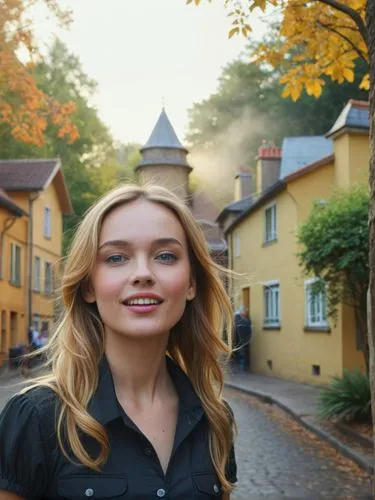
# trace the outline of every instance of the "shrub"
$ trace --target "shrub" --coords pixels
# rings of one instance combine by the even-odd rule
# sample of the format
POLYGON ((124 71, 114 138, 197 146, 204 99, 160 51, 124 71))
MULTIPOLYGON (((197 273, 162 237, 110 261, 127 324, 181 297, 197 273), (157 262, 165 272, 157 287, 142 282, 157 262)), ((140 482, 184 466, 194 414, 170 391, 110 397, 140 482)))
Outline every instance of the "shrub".
POLYGON ((343 377, 334 376, 328 387, 322 390, 319 396, 318 402, 319 406, 319 415, 323 418, 335 420, 343 420, 347 421, 358 420, 371 420, 371 402, 370 383, 368 375, 358 370, 351 372, 345 369, 343 377))

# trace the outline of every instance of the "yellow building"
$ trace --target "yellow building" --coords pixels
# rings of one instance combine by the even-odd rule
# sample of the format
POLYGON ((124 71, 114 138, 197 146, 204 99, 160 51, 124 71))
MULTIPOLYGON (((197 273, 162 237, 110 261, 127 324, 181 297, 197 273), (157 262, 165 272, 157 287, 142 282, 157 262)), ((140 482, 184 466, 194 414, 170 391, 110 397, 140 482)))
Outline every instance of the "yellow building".
POLYGON ((55 314, 54 293, 55 273, 61 257, 63 222, 63 216, 72 213, 72 207, 59 160, 55 159, 46 160, 0 160, 0 185, 2 196, 0 203, 0 306, 1 346, 0 363, 8 357, 9 348, 15 345, 27 343, 27 327, 32 324, 39 329, 51 329, 55 314))
MULTIPOLYGON (((339 307, 337 321, 335 325, 327 318, 324 295, 312 296, 311 287, 314 277, 304 276, 296 258, 297 251, 296 230, 300 223, 306 219, 315 201, 325 202, 337 187, 344 188, 357 183, 367 181, 369 158, 369 118, 367 102, 350 101, 325 137, 294 137, 285 139, 281 150, 272 146, 264 145, 260 148, 257 160, 256 180, 249 195, 236 200, 222 211, 218 220, 225 230, 228 246, 230 267, 238 274, 233 278, 230 291, 234 306, 245 305, 249 310, 253 325, 253 335, 251 343, 251 366, 253 372, 308 382, 325 383, 334 375, 341 375, 344 369, 364 368, 363 356, 357 343, 353 310, 343 305, 339 307)), ((242 177, 241 172, 236 178, 235 194, 241 193, 240 183, 242 177)))

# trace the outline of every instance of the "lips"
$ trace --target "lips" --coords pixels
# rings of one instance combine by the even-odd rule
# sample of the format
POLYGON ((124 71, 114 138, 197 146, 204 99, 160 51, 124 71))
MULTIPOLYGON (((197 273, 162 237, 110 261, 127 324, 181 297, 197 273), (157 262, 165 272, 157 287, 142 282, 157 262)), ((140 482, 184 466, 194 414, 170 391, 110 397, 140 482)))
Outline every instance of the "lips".
POLYGON ((161 304, 164 300, 159 296, 155 294, 135 294, 126 298, 123 302, 124 305, 129 306, 136 306, 140 307, 153 306, 161 304))

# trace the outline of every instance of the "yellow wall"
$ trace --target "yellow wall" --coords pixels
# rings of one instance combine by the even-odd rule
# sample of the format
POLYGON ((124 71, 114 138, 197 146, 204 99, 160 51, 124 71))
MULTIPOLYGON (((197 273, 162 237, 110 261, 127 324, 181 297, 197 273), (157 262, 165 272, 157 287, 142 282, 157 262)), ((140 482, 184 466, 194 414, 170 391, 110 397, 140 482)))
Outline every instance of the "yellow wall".
MULTIPOLYGON (((251 346, 251 365, 254 372, 314 383, 327 383, 332 376, 342 374, 343 368, 363 367, 362 354, 356 350, 354 321, 352 311, 340 307, 336 325, 329 321, 330 331, 305 331, 305 280, 309 278, 304 276, 296 258, 298 250, 296 239, 296 230, 299 224, 306 219, 313 205, 314 200, 326 200, 331 197, 335 186, 337 164, 333 163, 322 166, 289 182, 285 190, 256 210, 239 224, 228 236, 229 262, 233 262, 233 269, 242 275, 235 279, 231 292, 235 308, 240 304, 246 287, 250 287, 250 313, 253 323, 253 336, 251 346), (280 295, 281 329, 265 329, 263 324, 264 312, 264 283, 273 280, 280 281, 280 295), (277 241, 264 245, 264 210, 270 201, 276 201, 277 209, 277 241), (240 257, 233 257, 233 241, 237 232, 240 236, 240 257), (313 375, 312 365, 320 365, 320 376, 313 375), (272 360, 272 371, 266 362, 272 360)), ((359 141, 348 145, 354 149, 362 147, 359 141)))
POLYGON ((337 187, 344 188, 357 183, 368 183, 369 161, 369 141, 368 134, 360 133, 346 133, 334 139, 335 169, 335 183, 337 187))
MULTIPOLYGON (((25 343, 27 339, 28 315, 28 297, 29 281, 27 240, 28 242, 28 216, 17 220, 5 235, 4 240, 3 271, 3 277, 0 281, 0 324, 5 317, 5 324, 2 347, 3 354, 0 354, 0 363, 7 357, 9 347, 17 343, 25 343), (13 241, 22 247, 21 254, 22 265, 21 278, 21 287, 17 287, 9 283, 10 269, 10 245, 13 241), (12 336, 10 322, 11 312, 17 313, 17 334, 12 336), (1 316, 1 311, 5 312, 1 316)), ((43 321, 47 321, 51 330, 54 317, 54 309, 53 295, 45 294, 45 279, 44 270, 46 261, 51 263, 54 272, 61 257, 62 235, 62 215, 54 182, 44 191, 40 192, 38 197, 33 203, 33 241, 32 272, 34 273, 34 260, 35 256, 41 257, 41 292, 32 292, 32 305, 33 319, 38 321, 39 329, 43 321), (50 207, 52 218, 52 233, 50 238, 44 237, 44 207, 50 207)), ((28 199, 29 193, 8 193, 12 200, 27 212, 29 211, 28 199)), ((0 209, 0 232, 4 226, 4 222, 11 214, 0 209)), ((34 289, 34 276, 33 274, 32 287, 34 289)))
POLYGON ((0 231, 2 235, 1 239, 0 256, 2 260, 2 273, 0 282, 0 363, 7 357, 9 346, 24 342, 26 338, 27 320, 26 298, 27 275, 27 217, 15 218, 14 224, 4 233, 4 227, 9 225, 14 215, 6 210, 0 208, 0 231), (21 246, 21 271, 20 276, 21 282, 21 286, 17 286, 10 283, 11 243, 21 246))

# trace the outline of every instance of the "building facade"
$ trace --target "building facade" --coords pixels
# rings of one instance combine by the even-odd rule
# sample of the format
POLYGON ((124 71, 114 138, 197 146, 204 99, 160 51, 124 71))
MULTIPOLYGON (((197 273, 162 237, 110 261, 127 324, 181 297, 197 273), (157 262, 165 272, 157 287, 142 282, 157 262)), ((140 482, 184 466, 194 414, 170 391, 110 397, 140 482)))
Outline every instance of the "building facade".
POLYGON ((315 200, 323 203, 331 197, 336 188, 344 188, 367 182, 369 158, 368 103, 350 101, 326 137, 302 137, 285 139, 281 150, 262 147, 257 160, 257 187, 252 194, 227 206, 219 216, 218 221, 225 229, 228 246, 230 268, 236 272, 229 291, 235 308, 241 304, 249 309, 253 324, 253 334, 251 346, 251 364, 253 372, 316 383, 327 383, 333 375, 342 375, 344 369, 365 368, 363 355, 358 344, 353 310, 343 304, 339 306, 336 324, 327 317, 324 295, 313 296, 312 291, 314 276, 304 276, 296 258, 298 250, 296 235, 297 228, 308 216, 315 200), (260 183, 259 178, 264 180, 268 176, 269 182, 260 183), (272 156, 272 171, 268 168, 272 156))
POLYGON ((19 344, 27 344, 27 330, 31 324, 40 329, 51 330, 55 316, 54 290, 61 256, 63 225, 63 216, 73 211, 59 160, 51 160, 8 160, 0 161, 0 185, 4 205, 0 209, 0 300, 1 346, 0 363, 8 358, 9 348, 19 344))

